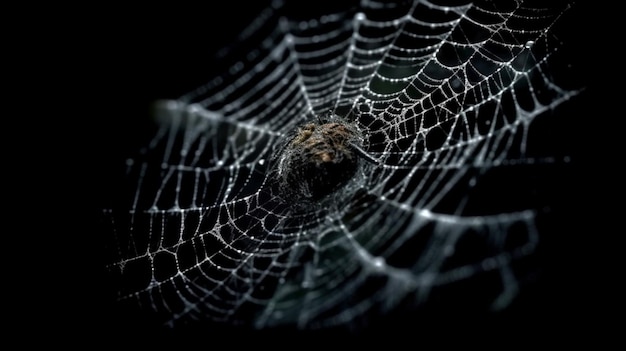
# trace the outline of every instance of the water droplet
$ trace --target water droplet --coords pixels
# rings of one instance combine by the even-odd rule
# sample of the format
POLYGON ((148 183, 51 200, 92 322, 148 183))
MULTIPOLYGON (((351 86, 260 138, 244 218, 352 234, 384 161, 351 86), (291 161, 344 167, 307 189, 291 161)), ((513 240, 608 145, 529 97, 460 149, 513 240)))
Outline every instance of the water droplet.
POLYGON ((290 34, 286 34, 284 39, 287 44, 293 44, 294 40, 292 35, 290 34))
POLYGON ((372 259, 372 264, 374 268, 378 269, 382 269, 385 265, 385 259, 382 257, 376 257, 372 259))
POLYGON ((476 186, 477 180, 476 182, 476 178, 471 178, 469 181, 469 186, 472 187, 476 186))
POLYGON ((530 40, 526 42, 525 47, 530 49, 534 44, 535 42, 531 40, 530 40))
POLYGON ((240 71, 244 68, 244 64, 241 62, 237 62, 236 64, 230 67, 229 72, 231 74, 235 74, 240 71))

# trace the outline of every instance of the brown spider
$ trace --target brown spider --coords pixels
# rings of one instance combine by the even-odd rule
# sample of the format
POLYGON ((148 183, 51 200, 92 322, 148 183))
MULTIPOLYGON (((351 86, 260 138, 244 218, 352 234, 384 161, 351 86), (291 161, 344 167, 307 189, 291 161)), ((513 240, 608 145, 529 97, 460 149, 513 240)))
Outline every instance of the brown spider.
POLYGON ((320 119, 316 122, 309 122, 297 128, 295 134, 282 149, 277 158, 277 180, 283 197, 291 201, 316 201, 336 191, 345 185, 354 175, 358 168, 359 150, 363 140, 356 126, 335 116, 331 119, 325 120, 320 119))

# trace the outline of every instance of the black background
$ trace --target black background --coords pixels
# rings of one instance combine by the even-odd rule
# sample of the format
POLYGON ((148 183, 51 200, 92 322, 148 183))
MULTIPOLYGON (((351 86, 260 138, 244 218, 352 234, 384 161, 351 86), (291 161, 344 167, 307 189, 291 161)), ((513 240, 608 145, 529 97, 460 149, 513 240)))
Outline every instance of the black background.
POLYGON ((104 273, 100 210, 114 190, 128 153, 145 144, 151 134, 148 104, 158 98, 174 98, 206 81, 216 66, 215 49, 230 44, 264 5, 260 2, 256 5, 226 2, 216 6, 149 6, 144 8, 94 7, 81 9, 67 21, 55 21, 54 31, 41 30, 41 47, 34 51, 51 57, 42 74, 46 84, 38 91, 55 98, 42 100, 41 110, 55 117, 43 118, 37 127, 46 143, 35 151, 37 162, 29 175, 39 178, 44 171, 49 181, 26 182, 44 185, 35 195, 48 201, 26 201, 30 206, 42 204, 41 209, 28 210, 22 224, 36 229, 23 248, 39 247, 37 260, 29 250, 23 250, 29 263, 19 264, 25 271, 10 287, 27 300, 18 307, 13 325, 32 333, 63 344, 108 345, 113 346, 205 343, 205 348, 264 342, 274 346, 302 347, 294 342, 321 342, 327 336, 356 345, 375 341, 417 347, 423 342, 489 344, 503 337, 502 346, 539 340, 538 335, 553 341, 593 340, 611 333, 610 325, 600 334, 594 333, 594 325, 605 323, 601 313, 616 313, 609 301, 609 284, 618 279, 608 274, 610 256, 599 254, 600 247, 618 232, 600 218, 613 214, 600 199, 616 162, 602 158, 609 146, 611 105, 597 102, 607 99, 599 89, 597 57, 595 53, 603 27, 583 26, 595 11, 585 3, 576 7, 564 18, 562 35, 578 75, 572 80, 580 80, 589 89, 558 112, 557 120, 568 121, 562 126, 574 137, 570 139, 574 162, 563 179, 563 200, 551 224, 555 234, 546 236, 541 258, 546 275, 506 312, 498 315, 474 314, 448 310, 423 311, 418 319, 413 313, 400 313, 380 320, 364 331, 354 333, 344 332, 252 331, 215 326, 201 330, 165 330, 150 328, 145 316, 117 309, 111 298, 111 286, 104 273), (576 189, 575 197, 568 190, 576 189))

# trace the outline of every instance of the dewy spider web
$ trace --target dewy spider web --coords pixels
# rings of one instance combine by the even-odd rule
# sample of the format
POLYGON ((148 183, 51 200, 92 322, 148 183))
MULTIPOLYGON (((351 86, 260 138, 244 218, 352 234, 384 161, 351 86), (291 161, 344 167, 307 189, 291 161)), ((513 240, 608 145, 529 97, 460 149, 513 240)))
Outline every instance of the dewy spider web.
POLYGON ((159 313, 165 325, 172 326, 205 321, 262 328, 285 326, 312 329, 367 323, 374 316, 422 306, 461 287, 463 297, 481 309, 505 309, 537 272, 531 261, 543 239, 538 219, 550 205, 529 191, 533 186, 528 177, 537 177, 551 165, 567 162, 567 155, 535 149, 529 136, 538 117, 548 118, 557 107, 578 93, 576 88, 561 86, 557 80, 563 63, 557 60, 561 42, 551 32, 570 5, 536 7, 521 1, 474 2, 416 1, 389 2, 363 1, 358 4, 335 5, 332 9, 297 9, 310 5, 275 2, 262 12, 241 35, 237 44, 220 52, 229 70, 179 98, 155 103, 155 114, 161 128, 147 146, 127 161, 128 197, 103 212, 111 226, 109 273, 118 278, 120 303, 137 304, 159 313), (356 176, 327 199, 297 212, 271 189, 271 160, 286 137, 299 126, 329 112, 354 122, 366 140, 365 150, 378 164, 361 160, 356 176), (473 291, 462 283, 479 281, 473 291))

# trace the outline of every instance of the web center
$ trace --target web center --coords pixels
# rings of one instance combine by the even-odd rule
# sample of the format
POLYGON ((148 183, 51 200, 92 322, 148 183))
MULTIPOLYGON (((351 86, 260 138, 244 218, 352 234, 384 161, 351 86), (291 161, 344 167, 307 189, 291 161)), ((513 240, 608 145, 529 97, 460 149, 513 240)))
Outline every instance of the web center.
POLYGON ((358 167, 358 157, 352 145, 361 146, 362 141, 355 127, 349 123, 333 121, 331 122, 307 123, 297 129, 295 135, 286 145, 279 156, 278 169, 278 179, 282 195, 288 199, 300 201, 305 200, 315 201, 335 192, 344 186, 354 175, 358 167))

